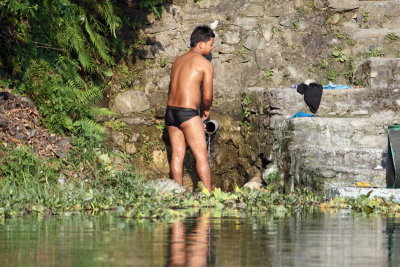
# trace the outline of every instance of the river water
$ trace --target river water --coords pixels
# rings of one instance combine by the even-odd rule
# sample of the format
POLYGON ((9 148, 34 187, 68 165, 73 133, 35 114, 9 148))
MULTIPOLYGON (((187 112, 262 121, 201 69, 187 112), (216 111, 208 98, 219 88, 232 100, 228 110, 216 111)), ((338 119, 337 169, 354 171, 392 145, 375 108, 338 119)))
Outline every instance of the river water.
POLYGON ((375 215, 355 214, 347 211, 343 212, 323 212, 301 213, 288 216, 239 218, 228 217, 216 218, 206 212, 199 216, 171 222, 163 222, 139 221, 118 217, 110 213, 87 215, 54 216, 46 218, 35 217, 8 219, 0 224, 0 266, 341 266, 400 266, 400 219, 375 215))

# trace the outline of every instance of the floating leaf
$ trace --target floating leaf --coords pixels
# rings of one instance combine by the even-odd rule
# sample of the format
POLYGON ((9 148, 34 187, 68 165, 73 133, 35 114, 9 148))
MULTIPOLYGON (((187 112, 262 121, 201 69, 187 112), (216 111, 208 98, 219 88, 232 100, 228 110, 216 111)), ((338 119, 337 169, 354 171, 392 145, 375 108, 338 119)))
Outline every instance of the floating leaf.
POLYGON ((222 196, 221 191, 221 189, 219 188, 215 188, 213 192, 213 194, 216 200, 220 200, 221 198, 221 194, 222 196))

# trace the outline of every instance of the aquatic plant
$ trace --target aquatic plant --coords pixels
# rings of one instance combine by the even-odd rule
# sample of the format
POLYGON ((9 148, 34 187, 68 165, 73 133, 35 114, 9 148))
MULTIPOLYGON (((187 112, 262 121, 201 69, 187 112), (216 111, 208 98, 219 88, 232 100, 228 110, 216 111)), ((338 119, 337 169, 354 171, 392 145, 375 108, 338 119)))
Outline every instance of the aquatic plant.
POLYGON ((385 199, 380 197, 369 198, 372 191, 372 189, 369 193, 362 195, 357 198, 339 197, 334 198, 328 201, 318 204, 322 210, 332 209, 330 210, 339 209, 350 209, 356 212, 361 212, 369 214, 372 213, 376 213, 378 214, 398 216, 400 211, 400 204, 398 200, 393 198, 389 199, 385 199))
MULTIPOLYGON (((90 147, 83 139, 77 139, 73 141, 74 147, 66 159, 52 158, 43 158, 35 156, 28 147, 15 147, 0 145, 0 159, 3 163, 0 167, 0 219, 32 213, 42 216, 85 211, 115 210, 115 215, 139 219, 167 220, 179 217, 190 216, 194 210, 203 209, 213 209, 214 214, 241 216, 250 216, 274 214, 280 216, 288 215, 295 211, 300 211, 308 209, 351 209, 356 212, 392 214, 398 214, 400 210, 400 204, 393 200, 386 200, 379 198, 370 199, 368 194, 355 199, 337 198, 324 203, 321 196, 314 193, 307 188, 297 189, 293 193, 284 194, 275 189, 273 183, 259 190, 239 187, 235 185, 233 192, 224 192, 217 188, 210 192, 203 188, 190 192, 178 194, 160 192, 146 186, 146 181, 128 164, 118 164, 112 163, 112 158, 118 156, 104 149, 94 146, 90 147)), ((277 182, 279 174, 272 172, 268 178, 277 182)))
POLYGON ((236 185, 234 192, 223 192, 217 188, 212 192, 198 191, 194 193, 186 192, 182 194, 160 193, 145 186, 145 180, 135 173, 129 165, 119 166, 110 163, 110 152, 94 147, 90 150, 87 144, 83 145, 82 140, 74 140, 75 146, 66 159, 52 159, 36 157, 28 147, 17 148, 0 146, 3 153, 0 157, 3 162, 0 168, 0 217, 10 217, 30 213, 36 213, 40 215, 61 214, 65 212, 89 210, 114 210, 121 216, 139 218, 160 218, 184 216, 191 212, 185 208, 209 208, 229 210, 233 212, 262 213, 274 212, 278 205, 288 211, 319 203, 319 198, 309 192, 305 194, 298 191, 290 195, 282 195, 269 188, 261 190, 239 189, 236 185))

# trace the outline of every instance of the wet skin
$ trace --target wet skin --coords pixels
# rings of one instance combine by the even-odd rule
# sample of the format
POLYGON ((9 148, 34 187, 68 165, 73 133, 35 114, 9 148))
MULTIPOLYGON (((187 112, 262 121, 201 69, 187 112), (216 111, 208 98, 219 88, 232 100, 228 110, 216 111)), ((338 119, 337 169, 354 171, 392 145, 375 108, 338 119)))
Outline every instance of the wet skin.
POLYGON ((170 172, 173 179, 182 185, 183 181, 183 162, 186 150, 186 145, 189 146, 196 162, 196 170, 202 182, 208 190, 212 190, 211 181, 210 168, 208 158, 204 126, 203 121, 209 118, 210 114, 210 109, 213 99, 213 68, 210 62, 203 56, 209 54, 213 48, 214 38, 206 42, 200 42, 188 52, 182 55, 176 59, 172 66, 170 78, 170 85, 167 106, 190 108, 197 110, 204 109, 202 117, 196 116, 186 121, 177 127, 168 125, 167 129, 172 149, 170 168, 170 172), (203 96, 201 93, 201 86, 203 89, 203 96))

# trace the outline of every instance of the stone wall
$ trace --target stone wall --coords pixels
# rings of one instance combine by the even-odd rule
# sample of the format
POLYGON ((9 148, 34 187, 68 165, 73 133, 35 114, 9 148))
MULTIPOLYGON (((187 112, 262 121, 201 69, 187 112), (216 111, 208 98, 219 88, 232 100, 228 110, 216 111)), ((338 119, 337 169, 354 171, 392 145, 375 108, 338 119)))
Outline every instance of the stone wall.
MULTIPOLYGON (((163 115, 167 98, 170 67, 175 58, 189 49, 189 40, 192 30, 198 25, 217 24, 215 48, 209 59, 215 68, 214 91, 214 102, 211 116, 221 125, 220 129, 212 139, 211 160, 214 184, 228 190, 234 181, 241 185, 253 177, 259 178, 267 164, 271 161, 272 131, 270 127, 270 112, 269 93, 264 92, 266 87, 289 87, 295 82, 300 83, 307 79, 313 79, 321 83, 327 82, 327 76, 333 68, 338 72, 335 78, 336 82, 346 82, 345 70, 350 66, 332 57, 332 50, 337 46, 341 46, 345 49, 349 40, 339 27, 345 17, 354 17, 353 10, 358 7, 358 1, 322 0, 307 1, 303 0, 203 0, 194 2, 190 0, 172 0, 171 4, 166 5, 161 18, 157 19, 152 15, 144 17, 127 6, 123 8, 125 16, 144 25, 138 34, 127 28, 123 33, 125 39, 133 38, 136 51, 140 52, 140 58, 136 58, 130 62, 121 62, 114 72, 114 80, 109 89, 109 107, 117 113, 109 127, 109 135, 116 148, 133 155, 138 169, 148 178, 168 177, 168 143, 163 132, 163 115)), ((185 162, 186 171, 185 186, 190 187, 197 182, 193 161, 189 153, 185 162)))

